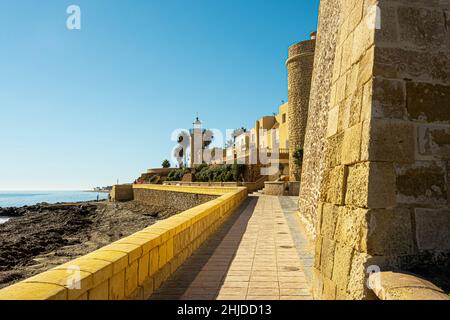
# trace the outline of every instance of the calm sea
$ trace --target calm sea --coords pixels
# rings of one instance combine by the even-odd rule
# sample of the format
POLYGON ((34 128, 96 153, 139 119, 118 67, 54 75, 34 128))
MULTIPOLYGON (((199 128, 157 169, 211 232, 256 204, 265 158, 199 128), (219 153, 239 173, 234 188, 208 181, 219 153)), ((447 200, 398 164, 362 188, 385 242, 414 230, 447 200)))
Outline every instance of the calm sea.
POLYGON ((28 206, 44 202, 52 204, 62 202, 76 202, 97 200, 97 194, 100 200, 108 199, 108 194, 106 193, 87 192, 77 191, 43 191, 35 192, 31 191, 21 192, 16 192, 0 191, 0 207, 17 207, 28 206))

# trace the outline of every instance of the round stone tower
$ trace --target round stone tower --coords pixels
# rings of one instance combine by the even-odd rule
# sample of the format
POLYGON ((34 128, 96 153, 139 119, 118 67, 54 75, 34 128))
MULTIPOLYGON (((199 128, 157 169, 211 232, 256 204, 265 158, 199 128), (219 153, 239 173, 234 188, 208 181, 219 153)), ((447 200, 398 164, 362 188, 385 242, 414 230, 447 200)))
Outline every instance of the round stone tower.
POLYGON ((303 148, 308 115, 308 110, 312 75, 313 71, 314 57, 316 38, 316 33, 312 32, 310 40, 300 42, 291 46, 288 52, 288 59, 286 63, 288 74, 288 97, 289 101, 288 114, 289 142, 289 153, 290 159, 289 163, 290 181, 300 181, 301 175, 301 166, 296 164, 293 155, 297 148, 303 148))

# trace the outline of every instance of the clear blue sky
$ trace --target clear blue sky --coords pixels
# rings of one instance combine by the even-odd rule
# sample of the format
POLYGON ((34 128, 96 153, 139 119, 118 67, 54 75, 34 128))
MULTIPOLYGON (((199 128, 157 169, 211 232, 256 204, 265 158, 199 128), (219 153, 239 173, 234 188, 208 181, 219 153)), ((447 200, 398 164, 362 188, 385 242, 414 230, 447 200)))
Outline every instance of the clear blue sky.
POLYGON ((170 140, 172 131, 177 128, 189 129, 197 112, 206 127, 224 130, 244 126, 250 129, 258 117, 272 114, 283 100, 287 100, 287 76, 284 64, 289 46, 308 37, 316 29, 319 0, 134 0, 130 1, 96 0, 20 0, 0 2, 0 190, 73 190, 113 184, 118 178, 122 182, 132 181, 149 167, 159 167, 163 159, 170 158, 174 142, 170 140), (81 30, 67 30, 66 25, 66 9, 71 3, 81 7, 81 30))

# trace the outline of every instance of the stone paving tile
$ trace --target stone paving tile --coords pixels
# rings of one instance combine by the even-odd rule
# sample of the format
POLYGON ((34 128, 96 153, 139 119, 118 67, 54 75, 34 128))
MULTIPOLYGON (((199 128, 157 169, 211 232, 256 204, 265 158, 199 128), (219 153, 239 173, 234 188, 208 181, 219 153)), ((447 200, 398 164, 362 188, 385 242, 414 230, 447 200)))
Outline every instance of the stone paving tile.
MULTIPOLYGON (((159 300, 163 299, 210 300, 305 300, 312 299, 309 288, 309 282, 305 273, 301 259, 301 255, 308 251, 298 247, 300 242, 292 236, 293 229, 288 223, 287 214, 291 214, 294 209, 293 201, 288 197, 262 196, 258 197, 250 196, 244 205, 200 248, 155 292, 151 299, 159 300)), ((306 254, 303 258, 311 258, 306 254)))

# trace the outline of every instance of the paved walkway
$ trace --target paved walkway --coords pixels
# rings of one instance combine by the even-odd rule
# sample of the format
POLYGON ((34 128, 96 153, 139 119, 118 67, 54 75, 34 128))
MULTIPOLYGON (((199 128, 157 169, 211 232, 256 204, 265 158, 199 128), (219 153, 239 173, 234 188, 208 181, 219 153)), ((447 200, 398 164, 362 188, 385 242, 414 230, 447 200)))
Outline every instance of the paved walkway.
POLYGON ((304 247, 300 247, 306 244, 297 238, 297 223, 293 217, 295 209, 296 198, 288 197, 258 196, 250 196, 237 212, 201 247, 154 293, 151 299, 222 300, 279 300, 299 300, 312 299, 309 288, 309 277, 303 268, 304 263, 311 259, 304 247))

